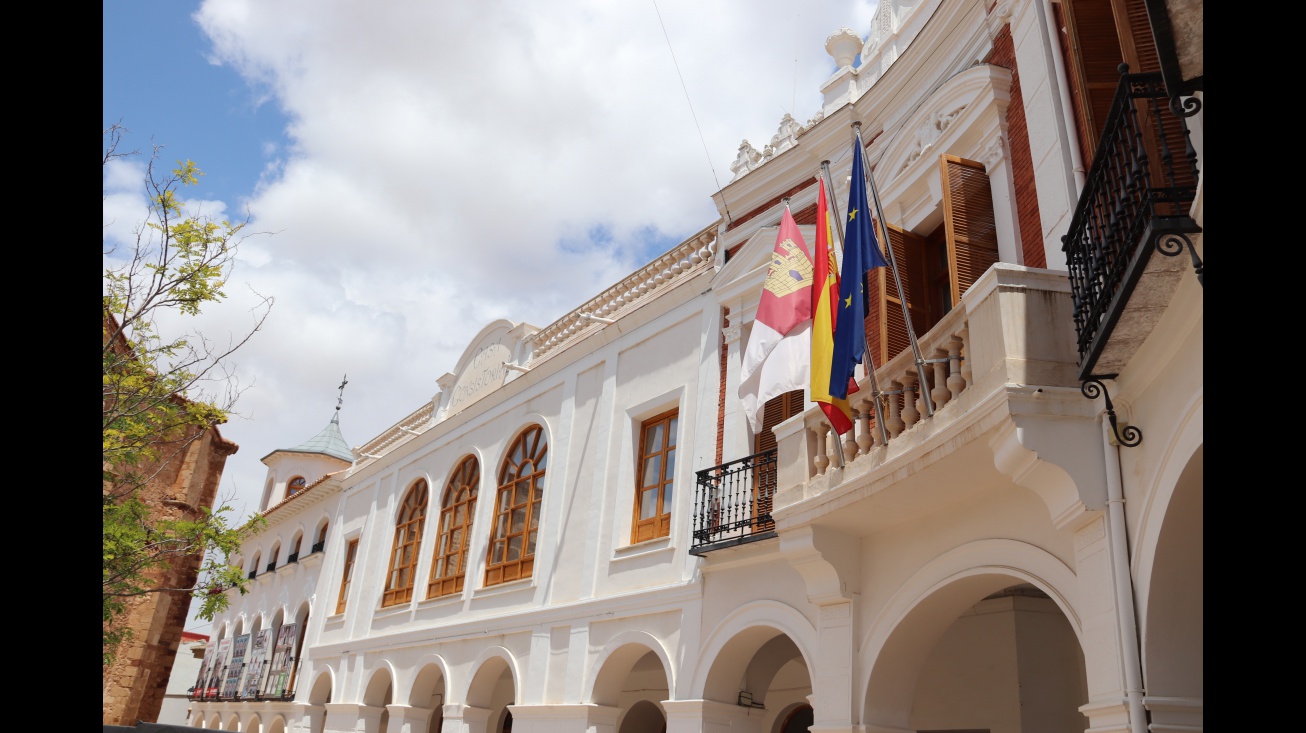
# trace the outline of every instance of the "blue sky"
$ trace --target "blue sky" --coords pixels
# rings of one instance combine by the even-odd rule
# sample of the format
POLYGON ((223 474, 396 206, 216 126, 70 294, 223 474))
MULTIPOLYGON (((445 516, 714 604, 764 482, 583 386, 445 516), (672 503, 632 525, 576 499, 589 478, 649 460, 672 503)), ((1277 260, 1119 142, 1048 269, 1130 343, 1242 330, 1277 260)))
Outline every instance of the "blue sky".
POLYGON ((191 159, 203 169, 205 194, 234 204, 252 191, 264 166, 264 148, 284 146, 286 119, 274 101, 259 102, 259 91, 232 68, 209 62, 210 44, 191 17, 201 4, 192 0, 105 0, 103 8, 104 55, 103 126, 120 123, 132 131, 133 148, 146 149, 152 139, 166 147, 164 160, 191 159))
MULTIPOLYGON (((104 2, 104 127, 120 122, 131 132, 122 146, 148 153, 151 139, 165 146, 162 163, 193 159, 206 175, 184 195, 192 212, 248 222, 224 302, 207 308, 195 326, 211 337, 243 336, 253 324, 250 310, 264 295, 276 299, 265 325, 228 362, 244 390, 222 435, 241 447, 227 462, 219 494, 242 517, 257 510, 267 471, 260 458, 315 436, 333 416, 342 375, 350 377, 339 419, 347 443, 360 446, 432 398, 473 337, 495 318, 545 326, 718 218, 711 194, 728 183, 741 139, 762 150, 787 112, 803 124, 821 108, 820 86, 836 69, 823 44, 842 25, 865 37, 876 5, 865 0, 840 0, 799 6, 779 0, 650 0, 630 3, 554 0, 548 3, 312 0, 111 0, 104 2)), ((104 169, 105 246, 127 247, 145 211, 143 157, 115 161, 104 169)))

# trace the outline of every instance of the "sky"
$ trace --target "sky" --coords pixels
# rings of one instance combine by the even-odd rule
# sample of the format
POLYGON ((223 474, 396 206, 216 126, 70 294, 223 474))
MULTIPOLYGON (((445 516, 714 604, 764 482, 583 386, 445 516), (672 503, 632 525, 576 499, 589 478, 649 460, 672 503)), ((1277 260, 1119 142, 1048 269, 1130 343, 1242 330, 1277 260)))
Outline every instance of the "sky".
MULTIPOLYGON (((198 330, 221 343, 249 332, 261 297, 275 300, 261 328, 225 362, 243 390, 221 434, 240 448, 226 463, 218 495, 242 518, 258 510, 270 451, 300 445, 325 427, 340 404, 340 428, 350 447, 362 445, 428 401, 479 330, 497 318, 544 327, 717 219, 711 195, 727 184, 742 139, 762 150, 787 112, 804 124, 821 108, 820 86, 836 71, 824 39, 846 25, 865 39, 876 3, 863 0, 794 3, 775 0, 553 0, 542 2, 417 0, 371 3, 320 0, 103 0, 103 130, 118 124, 127 131, 119 151, 140 151, 104 166, 104 249, 125 252, 146 212, 144 176, 151 149, 165 171, 181 160, 193 160, 205 174, 182 194, 187 213, 245 223, 224 301, 209 305, 198 318, 164 325, 198 330)), ((192 617, 187 629, 209 634, 209 625, 192 617)))

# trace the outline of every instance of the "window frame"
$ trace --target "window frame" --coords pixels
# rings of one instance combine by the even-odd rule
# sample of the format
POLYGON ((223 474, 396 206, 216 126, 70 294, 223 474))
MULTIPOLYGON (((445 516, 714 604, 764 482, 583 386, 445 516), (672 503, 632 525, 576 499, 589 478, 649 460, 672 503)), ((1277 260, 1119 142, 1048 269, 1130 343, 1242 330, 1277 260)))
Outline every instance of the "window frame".
POLYGON ((426 597, 432 599, 460 593, 464 588, 470 550, 470 543, 481 477, 479 460, 473 455, 467 455, 457 464, 444 489, 426 597), (461 529, 459 547, 451 549, 452 538, 457 530, 461 529), (462 522, 454 526, 457 516, 462 516, 462 522))
POLYGON ((345 552, 345 559, 338 598, 334 614, 338 615, 345 612, 347 605, 347 594, 351 581, 360 538, 356 537, 347 541, 345 552))
POLYGON ((408 602, 412 600, 429 495, 429 483, 423 478, 414 482, 407 491, 396 514, 394 539, 381 603, 383 608, 408 602))
POLYGON ((515 437, 500 464, 486 558, 485 587, 529 577, 533 574, 536 544, 538 540, 539 523, 548 459, 548 441, 543 426, 536 424, 524 429, 515 437), (510 520, 518 509, 523 510, 521 532, 513 532, 510 520), (521 537, 517 559, 509 559, 513 538, 521 537), (518 503, 515 496, 519 487, 525 488, 525 502, 518 503), (495 549, 501 549, 501 560, 495 561, 495 549), (511 495, 513 500, 506 508, 502 502, 511 495), (532 470, 526 475, 522 470, 528 463, 532 470))
POLYGON ((303 491, 307 486, 307 480, 302 476, 298 475, 291 478, 287 483, 286 497, 287 499, 303 491))
POLYGON ((675 496, 675 453, 678 445, 677 436, 679 427, 677 407, 640 421, 638 447, 635 457, 635 481, 630 542, 634 544, 668 536, 670 532, 671 510, 666 499, 669 487, 673 504, 675 496), (648 450, 648 440, 651 429, 661 426, 664 434, 661 447, 653 451, 648 450), (644 466, 651 459, 658 459, 658 476, 651 485, 645 485, 647 471, 644 466), (641 517, 645 494, 654 492, 654 514, 646 518, 641 517))

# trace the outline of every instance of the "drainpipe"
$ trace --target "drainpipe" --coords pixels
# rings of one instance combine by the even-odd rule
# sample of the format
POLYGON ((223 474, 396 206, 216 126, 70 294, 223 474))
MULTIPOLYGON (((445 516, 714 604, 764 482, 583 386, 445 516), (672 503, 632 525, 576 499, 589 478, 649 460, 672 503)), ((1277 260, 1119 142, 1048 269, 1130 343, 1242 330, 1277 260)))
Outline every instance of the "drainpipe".
POLYGON ((1099 418, 1103 436, 1107 491, 1107 536, 1118 617, 1131 733, 1148 733, 1147 713, 1143 703, 1143 688, 1133 586, 1131 575, 1123 492, 1119 455, 1119 446, 1112 443, 1113 430, 1104 413, 1099 418))

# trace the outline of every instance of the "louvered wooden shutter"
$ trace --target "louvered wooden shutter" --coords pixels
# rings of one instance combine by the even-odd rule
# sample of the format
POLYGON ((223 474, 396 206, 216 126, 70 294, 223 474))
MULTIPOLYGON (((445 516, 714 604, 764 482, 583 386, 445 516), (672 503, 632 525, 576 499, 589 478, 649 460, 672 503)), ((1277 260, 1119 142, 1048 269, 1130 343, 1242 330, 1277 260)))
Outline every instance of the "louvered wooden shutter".
POLYGON ((1064 29, 1062 51, 1067 62, 1070 89, 1076 116, 1081 153, 1086 168, 1090 166, 1119 81, 1119 66, 1125 58, 1116 30, 1116 20, 1111 0, 1065 0, 1054 4, 1061 21, 1058 26, 1064 29))
MULTIPOLYGON (((903 315, 901 302, 892 272, 887 268, 876 268, 869 276, 871 290, 870 303, 867 311, 866 326, 868 350, 877 369, 899 353, 910 348, 910 340, 903 315)), ((925 281, 924 272, 925 240, 911 232, 889 224, 888 230, 894 261, 897 265, 914 327, 918 335, 927 330, 925 311, 925 281)))
POLYGON ((764 406, 762 430, 755 436, 755 444, 754 453, 759 453, 776 448, 777 443, 772 427, 803 411, 804 391, 800 389, 791 391, 777 396, 767 401, 764 406))
POLYGON ((999 259, 991 188, 983 164, 944 153, 940 158, 945 228, 948 254, 952 306, 956 308, 962 296, 978 278, 999 259))
MULTIPOLYGON (((1183 122, 1178 116, 1167 112, 1160 115, 1160 131, 1152 117, 1157 113, 1152 105, 1157 104, 1165 110, 1169 100, 1136 101, 1141 129, 1145 131, 1144 144, 1151 162, 1149 173, 1151 186, 1161 188, 1172 186, 1196 186, 1196 179, 1188 166, 1176 163, 1171 170, 1176 177, 1173 182, 1167 180, 1165 167, 1161 161, 1164 149, 1178 162, 1183 157, 1183 122)), ((1126 32, 1121 34, 1125 58, 1131 73, 1151 72, 1160 73, 1161 67, 1144 0, 1118 0, 1117 19, 1126 23, 1126 32)), ((1168 215, 1186 213, 1186 206, 1179 209, 1159 212, 1168 215)))

